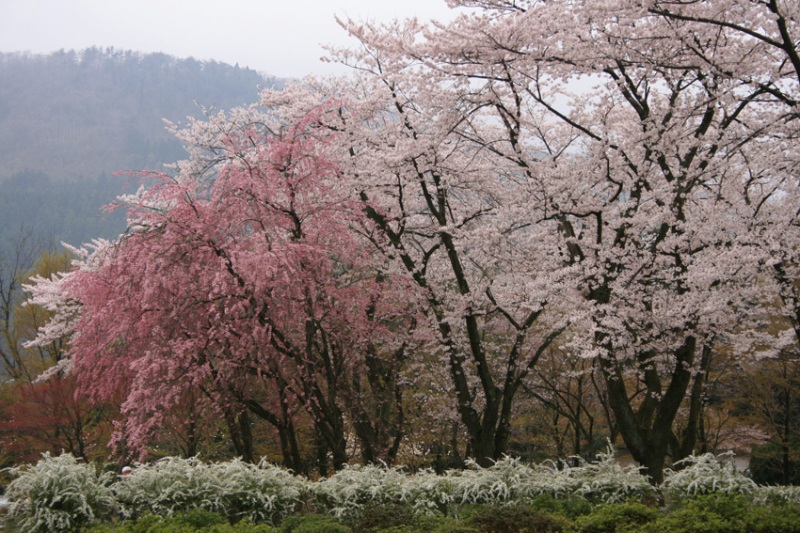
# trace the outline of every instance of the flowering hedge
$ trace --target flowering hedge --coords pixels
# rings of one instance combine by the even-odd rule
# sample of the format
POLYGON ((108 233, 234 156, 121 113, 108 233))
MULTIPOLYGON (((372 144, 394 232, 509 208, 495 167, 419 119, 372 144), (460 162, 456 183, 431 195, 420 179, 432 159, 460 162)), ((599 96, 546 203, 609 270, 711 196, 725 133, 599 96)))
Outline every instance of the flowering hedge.
POLYGON ((81 463, 70 454, 63 454, 53 458, 49 453, 45 453, 40 461, 34 465, 7 469, 15 478, 6 489, 6 495, 10 502, 8 515, 15 525, 11 530, 38 532, 54 532, 75 530, 113 513, 117 508, 117 503, 111 488, 113 473, 98 474, 94 465, 81 463))
POLYGON ((11 503, 9 517, 20 530, 35 532, 66 531, 118 516, 136 517, 149 513, 165 516, 192 509, 203 509, 221 514, 233 522, 246 518, 258 523, 276 524, 303 507, 345 518, 355 516, 366 506, 393 504, 407 505, 416 515, 435 514, 457 515, 460 506, 467 504, 503 505, 529 502, 541 495, 583 499, 593 503, 616 503, 628 500, 658 497, 677 499, 711 494, 744 495, 757 501, 800 502, 800 490, 793 488, 760 487, 734 468, 729 460, 709 454, 691 457, 684 461, 680 470, 667 470, 664 484, 656 488, 634 467, 621 467, 610 452, 593 462, 581 462, 576 466, 559 465, 555 463, 528 464, 513 458, 505 458, 485 469, 473 464, 466 470, 454 470, 438 475, 429 470, 407 473, 402 468, 371 465, 348 467, 327 478, 313 483, 264 461, 254 465, 237 460, 221 463, 205 463, 198 459, 166 458, 149 465, 136 465, 131 474, 123 477, 98 472, 94 466, 81 463, 69 454, 53 457, 46 453, 37 464, 9 469, 16 478, 6 489, 11 503))

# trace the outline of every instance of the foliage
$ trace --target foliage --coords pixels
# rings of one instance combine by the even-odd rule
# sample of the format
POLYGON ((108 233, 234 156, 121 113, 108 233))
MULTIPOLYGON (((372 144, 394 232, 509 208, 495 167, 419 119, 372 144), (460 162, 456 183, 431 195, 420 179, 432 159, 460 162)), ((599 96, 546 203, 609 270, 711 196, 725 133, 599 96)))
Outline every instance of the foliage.
POLYGON ((716 532, 723 533, 746 532, 775 532, 790 533, 800 531, 800 506, 796 503, 779 503, 767 504, 755 501, 748 495, 731 493, 717 493, 696 496, 685 500, 671 509, 660 518, 641 529, 646 532, 716 532))
POLYGON ((95 465, 82 463, 69 454, 52 457, 46 452, 40 461, 34 465, 11 468, 10 472, 17 477, 9 485, 6 490, 6 495, 11 502, 9 513, 9 517, 20 530, 41 533, 67 531, 88 525, 97 520, 105 519, 117 509, 117 503, 111 488, 112 474, 108 473, 98 474, 95 465))
POLYGON ((481 468, 474 462, 468 462, 469 469, 461 471, 449 471, 446 475, 452 483, 452 497, 457 504, 473 503, 500 504, 515 500, 519 500, 544 490, 556 493, 561 492, 557 469, 551 465, 528 465, 515 458, 506 457, 485 468, 481 468))
POLYGON ((508 505, 492 506, 486 505, 473 511, 466 521, 478 530, 483 532, 500 533, 551 533, 565 531, 569 531, 572 525, 571 521, 563 517, 547 514, 526 505, 508 505))
POLYGON ((580 517, 577 521, 577 529, 583 533, 593 533, 638 531, 641 525, 654 521, 660 517, 658 510, 638 502, 624 502, 598 506, 591 514, 580 517))
POLYGON ((116 524, 103 524, 93 526, 86 530, 90 533, 190 533, 195 532, 218 533, 273 533, 277 530, 267 524, 254 524, 247 519, 231 524, 221 515, 208 511, 196 509, 189 511, 176 513, 172 516, 167 517, 155 515, 146 515, 134 521, 127 520, 116 524))
POLYGON ((621 502, 631 499, 645 499, 654 496, 654 489, 645 476, 641 474, 641 469, 636 466, 623 467, 616 459, 610 443, 607 450, 597 455, 597 460, 589 462, 579 459, 578 465, 560 470, 558 474, 565 478, 568 493, 585 498, 589 501, 607 503, 621 502))
MULTIPOLYGON (((794 144, 800 63, 797 59, 798 11, 793 2, 663 2, 659 0, 613 2, 454 0, 449 5, 474 8, 447 23, 425 25, 414 19, 385 26, 343 21, 343 25, 359 42, 359 50, 334 51, 334 58, 359 70, 348 103, 330 127, 341 134, 357 193, 376 231, 367 235, 397 271, 416 285, 432 322, 455 414, 467 432, 475 459, 484 467, 506 452, 515 396, 551 345, 560 344, 593 363, 604 380, 608 408, 627 447, 655 483, 662 482, 666 458, 680 459, 696 448, 705 384, 717 338, 755 327, 764 302, 779 294, 770 272, 783 249, 790 259, 780 264, 796 265, 798 153, 794 144)), ((295 113, 315 99, 295 95, 290 101, 295 113)), ((779 350, 785 339, 767 339, 768 350, 779 350)), ((573 416, 574 430, 587 434, 573 416)))
POLYGON ((99 242, 77 252, 81 259, 74 270, 60 279, 43 280, 30 290, 49 299, 52 307, 72 301, 74 314, 52 320, 57 330, 71 336, 70 355, 74 370, 90 400, 100 402, 121 394, 123 416, 113 439, 119 454, 129 451, 144 460, 166 416, 192 397, 199 399, 205 415, 223 419, 236 452, 246 461, 254 458, 251 416, 261 419, 278 433, 285 465, 299 471, 304 468, 296 425, 303 409, 316 432, 317 462, 324 462, 330 450, 334 469, 348 462, 347 412, 364 461, 393 460, 400 443, 403 405, 398 374, 409 345, 404 331, 414 328, 416 313, 403 298, 403 284, 381 272, 381 264, 354 229, 361 226, 358 209, 339 185, 341 171, 329 152, 327 134, 316 125, 331 107, 324 104, 292 124, 254 107, 216 114, 180 132, 192 157, 176 166, 175 175, 157 174, 157 184, 120 200, 129 210, 129 231, 113 243, 99 242))
POLYGON ((353 530, 340 522, 337 518, 329 515, 309 514, 290 516, 282 522, 279 529, 280 533, 352 533, 353 530))
POLYGON ((759 486, 755 493, 754 501, 764 504, 800 504, 800 486, 759 486))
POLYGON ((196 458, 188 459, 170 457, 159 460, 151 465, 137 465, 133 472, 118 481, 114 488, 126 516, 139 516, 146 512, 169 516, 178 511, 186 511, 197 508, 219 513, 232 521, 248 518, 255 522, 277 523, 284 517, 296 511, 306 491, 305 481, 283 469, 271 465, 263 460, 255 465, 236 460, 221 463, 207 464, 196 458))
POLYGON ((800 484, 800 452, 794 443, 785 447, 774 443, 768 443, 763 445, 753 447, 749 463, 749 468, 752 479, 757 483, 767 485, 772 484, 795 485, 800 484), (788 461, 784 457, 784 452, 788 457, 788 461))
MULTIPOLYGON (((574 531, 589 532, 616 531, 702 531, 715 532, 754 531, 800 531, 800 501, 796 488, 759 487, 748 492, 747 485, 727 471, 727 463, 715 457, 699 456, 683 471, 669 473, 665 487, 671 502, 660 510, 641 503, 641 494, 631 491, 632 500, 621 502, 618 497, 629 482, 623 480, 616 490, 605 484, 602 492, 582 491, 578 483, 564 493, 565 481, 553 470, 551 480, 538 480, 536 486, 525 488, 531 471, 547 472, 513 461, 491 468, 468 470, 468 491, 458 488, 458 474, 452 471, 440 477, 430 473, 406 474, 396 468, 349 468, 312 484, 277 466, 245 464, 239 460, 211 465, 195 459, 168 458, 149 465, 137 465, 131 474, 113 480, 113 473, 97 474, 95 469, 66 454, 58 457, 45 456, 35 465, 10 470, 17 478, 8 486, 8 497, 12 501, 9 525, 24 531, 67 531, 96 525, 90 531, 111 533, 164 532, 170 531, 267 532, 276 526, 287 532, 357 531, 367 533, 432 533, 574 531), (454 491, 436 497, 446 504, 447 515, 415 502, 415 495, 431 499, 420 487, 421 478, 429 491, 434 477, 444 481, 436 489, 454 491), (522 471, 520 478, 511 480, 512 464, 522 471), (549 483, 559 490, 535 493, 549 483), (308 510, 332 511, 326 514, 304 514, 308 510), (128 517, 119 523, 113 519, 118 515, 128 517), (462 499, 467 491, 474 503, 462 499), (702 475, 715 476, 701 483, 702 475), (689 470, 672 483, 668 481, 689 470)), ((603 467, 582 470, 582 482, 596 487, 586 472, 603 472, 603 467)))
POLYGON ((412 523, 415 516, 411 505, 399 503, 389 504, 367 505, 361 508, 358 513, 345 521, 353 530, 362 533, 376 533, 385 529, 412 523))
POLYGON ((380 530, 380 533, 418 533, 422 532, 431 533, 479 533, 479 529, 463 520, 451 517, 436 515, 430 516, 417 516, 406 524, 393 526, 380 530))
MULTIPOLYGON (((354 437, 363 463, 393 462, 407 437, 404 394, 409 381, 424 382, 418 404, 447 406, 427 416, 463 433, 476 464, 489 468, 510 450, 522 390, 567 419, 576 453, 595 449, 594 414, 587 413, 584 395, 591 377, 607 420, 654 484, 663 483, 667 457, 680 460, 698 447, 715 347, 725 338, 745 337, 730 361, 795 352, 798 344, 798 174, 799 14, 795 2, 693 1, 449 0, 449 5, 475 8, 447 23, 425 25, 414 19, 385 26, 341 21, 360 46, 332 52, 333 59, 356 67, 352 79, 327 79, 262 93, 262 105, 209 115, 176 132, 190 154, 148 188, 129 196, 129 230, 115 242, 96 246, 60 286, 61 302, 74 302, 75 314, 62 324, 72 334, 73 368, 93 400, 122 389, 125 396, 116 444, 145 458, 167 414, 194 397, 203 399, 201 418, 211 413, 224 422, 234 448, 246 461, 254 458, 251 415, 268 424, 280 443, 284 464, 298 471, 338 469, 352 458, 354 437), (539 373, 547 353, 565 353, 571 364, 539 373), (782 317, 780 332, 760 332, 765 313, 782 317), (297 444, 304 431, 312 435, 313 451, 297 444)), ((498 502, 545 493, 582 495, 591 500, 623 499, 642 490, 635 475, 590 472, 597 465, 504 472, 501 465, 484 477, 454 474, 441 483, 454 495, 422 476, 416 489, 330 496, 342 514, 365 500, 404 501, 416 490, 428 512, 465 502, 498 502)), ((55 55, 51 62, 88 69, 120 64, 163 65, 164 58, 93 50, 55 55)), ((189 62, 187 80, 216 66, 189 62)), ((451 457, 460 461, 455 437, 451 457)))
POLYGON ((706 510, 698 509, 681 509, 645 527, 643 531, 651 533, 744 533, 743 524, 737 522, 735 523, 727 518, 706 510))
POLYGON ((665 532, 671 531, 732 533, 747 531, 746 521, 751 508, 750 500, 746 497, 739 494, 706 494, 692 498, 666 516, 651 524, 652 531, 665 532))
POLYGON ((757 490, 757 485, 743 473, 737 470, 731 459, 732 455, 728 454, 719 457, 709 453, 697 456, 693 455, 681 461, 676 465, 683 467, 677 470, 667 470, 662 490, 666 496, 674 499, 709 494, 736 495, 751 495, 757 490))
POLYGON ((328 478, 321 479, 314 487, 315 494, 322 507, 329 510, 337 517, 351 517, 357 515, 364 506, 372 506, 384 504, 401 503, 413 504, 414 482, 408 483, 409 479, 399 468, 375 465, 357 465, 346 467, 328 478))
POLYGON ((767 506, 765 505, 753 506, 747 516, 748 530, 755 533, 768 533, 772 532, 793 533, 800 533, 800 506, 796 503, 792 505, 779 505, 767 506))
POLYGON ((540 495, 549 495, 559 497, 578 497, 591 501, 607 503, 621 501, 631 498, 644 498, 653 495, 653 487, 636 467, 622 467, 615 459, 611 450, 599 455, 596 461, 588 462, 578 459, 578 465, 559 468, 556 464, 550 463, 527 465, 516 459, 506 457, 487 468, 449 472, 455 500, 460 503, 503 503, 509 501, 529 500, 540 495))
POLYGON ((548 494, 543 494, 532 499, 529 505, 533 508, 552 514, 562 515, 574 520, 581 516, 587 515, 591 513, 593 509, 592 504, 586 500, 578 496, 570 496, 558 498, 548 494))
POLYGON ((610 452, 600 456, 596 462, 585 462, 573 467, 558 468, 554 463, 528 464, 514 458, 506 457, 483 469, 473 463, 467 470, 450 470, 439 476, 428 470, 406 475, 398 468, 379 467, 374 465, 349 467, 317 483, 314 490, 321 505, 339 517, 357 516, 365 506, 401 504, 413 509, 416 514, 456 514, 459 507, 471 504, 503 505, 512 502, 534 502, 543 495, 574 503, 562 504, 573 507, 572 514, 576 515, 585 511, 576 501, 612 503, 632 498, 645 499, 655 496, 654 488, 635 468, 619 466, 610 452))

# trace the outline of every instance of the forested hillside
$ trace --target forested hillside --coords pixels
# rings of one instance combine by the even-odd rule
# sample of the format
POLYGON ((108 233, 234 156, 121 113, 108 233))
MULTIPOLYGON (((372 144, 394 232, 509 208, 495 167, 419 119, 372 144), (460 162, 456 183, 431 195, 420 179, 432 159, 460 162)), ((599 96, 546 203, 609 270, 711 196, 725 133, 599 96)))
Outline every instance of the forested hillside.
POLYGON ((17 234, 21 225, 34 229, 36 233, 75 244, 96 236, 114 236, 124 229, 124 214, 102 215, 99 208, 124 190, 126 178, 114 176, 119 170, 158 169, 182 156, 182 147, 165 128, 164 119, 180 123, 202 113, 201 107, 223 109, 255 102, 260 88, 280 85, 280 80, 266 78, 253 70, 220 63, 176 58, 163 54, 140 54, 132 51, 92 48, 82 51, 61 51, 47 56, 0 52, 0 243, 5 244, 17 234))

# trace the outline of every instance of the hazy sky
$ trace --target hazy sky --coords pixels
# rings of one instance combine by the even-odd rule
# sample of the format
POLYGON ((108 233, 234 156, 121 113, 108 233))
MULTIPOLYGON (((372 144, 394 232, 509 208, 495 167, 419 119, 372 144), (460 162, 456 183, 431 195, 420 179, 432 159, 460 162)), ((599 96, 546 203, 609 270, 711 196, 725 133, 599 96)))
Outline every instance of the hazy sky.
POLYGON ((91 46, 110 47, 147 52, 161 52, 180 57, 193 57, 199 60, 211 59, 254 69, 281 77, 299 77, 309 74, 323 74, 342 70, 318 60, 324 53, 320 45, 325 42, 345 45, 353 42, 334 20, 334 15, 364 20, 388 21, 415 16, 422 20, 446 20, 454 16, 443 0, 0 0, 0 52, 25 51, 47 53, 61 49, 83 49, 91 46))

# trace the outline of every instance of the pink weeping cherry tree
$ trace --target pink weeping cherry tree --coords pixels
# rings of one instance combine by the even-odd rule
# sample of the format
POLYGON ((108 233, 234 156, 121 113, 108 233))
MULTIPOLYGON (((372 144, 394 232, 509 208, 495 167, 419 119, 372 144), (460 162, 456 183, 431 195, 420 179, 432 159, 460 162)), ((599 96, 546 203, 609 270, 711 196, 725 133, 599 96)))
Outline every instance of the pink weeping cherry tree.
POLYGON ((237 455, 253 460, 252 417, 266 421, 277 431, 285 464, 298 471, 306 469, 297 438, 297 409, 303 409, 313 422, 319 458, 331 457, 335 468, 348 461, 347 435, 355 434, 364 461, 393 461, 403 436, 402 392, 399 375, 414 324, 413 313, 407 312, 402 283, 392 283, 356 234, 361 224, 330 150, 327 131, 317 126, 332 106, 322 105, 291 123, 253 107, 207 117, 179 133, 191 156, 177 165, 174 175, 158 174, 154 185, 124 199, 129 208, 129 231, 114 243, 95 243, 74 271, 56 280, 41 280, 32 289, 37 299, 57 311, 49 335, 70 333, 70 365, 89 397, 99 401, 125 390, 115 443, 142 456, 166 413, 189 395, 226 422, 237 455))

